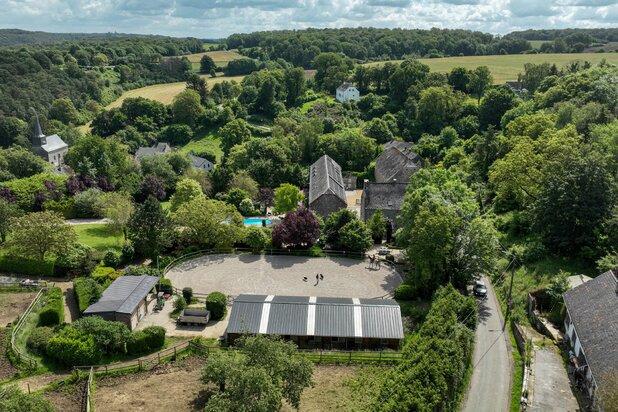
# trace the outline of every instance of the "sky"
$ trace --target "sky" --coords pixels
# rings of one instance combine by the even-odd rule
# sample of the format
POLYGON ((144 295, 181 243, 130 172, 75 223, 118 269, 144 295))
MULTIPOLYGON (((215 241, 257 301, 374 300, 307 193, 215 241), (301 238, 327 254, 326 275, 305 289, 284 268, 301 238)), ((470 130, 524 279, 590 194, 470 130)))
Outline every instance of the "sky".
POLYGON ((14 28, 55 32, 107 32, 157 34, 183 37, 222 38, 234 33, 245 33, 262 30, 347 27, 422 28, 461 28, 499 34, 530 28, 605 27, 618 27, 618 0, 0 0, 0 28, 14 28))

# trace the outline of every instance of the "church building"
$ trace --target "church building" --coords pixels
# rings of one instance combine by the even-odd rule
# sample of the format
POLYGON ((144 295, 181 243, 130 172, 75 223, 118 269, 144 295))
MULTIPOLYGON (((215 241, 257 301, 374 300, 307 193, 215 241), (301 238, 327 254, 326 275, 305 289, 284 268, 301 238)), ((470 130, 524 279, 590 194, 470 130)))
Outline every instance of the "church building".
POLYGON ((68 149, 68 145, 56 134, 49 136, 45 136, 42 132, 37 112, 35 112, 36 121, 32 144, 32 150, 33 152, 52 164, 57 168, 60 168, 64 162, 64 157, 68 149))

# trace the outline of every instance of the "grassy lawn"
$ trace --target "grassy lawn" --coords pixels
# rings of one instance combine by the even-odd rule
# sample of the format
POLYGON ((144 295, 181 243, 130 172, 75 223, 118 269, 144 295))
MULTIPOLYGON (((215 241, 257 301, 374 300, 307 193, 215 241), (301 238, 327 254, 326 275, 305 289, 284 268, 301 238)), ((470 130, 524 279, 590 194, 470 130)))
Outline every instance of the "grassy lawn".
POLYGON ((95 249, 100 251, 104 251, 108 249, 119 249, 122 247, 123 239, 122 235, 118 235, 111 233, 105 224, 86 224, 82 225, 75 225, 73 226, 78 236, 78 241, 95 249))
POLYGON ((193 139, 186 145, 179 149, 180 152, 185 153, 189 153, 192 151, 196 153, 207 151, 214 153, 216 157, 216 163, 219 164, 223 155, 223 152, 220 146, 221 142, 219 137, 216 135, 218 129, 214 128, 197 132, 193 139))
POLYGON ((333 103, 336 102, 335 98, 331 96, 324 96, 314 100, 310 101, 303 104, 300 109, 302 114, 306 114, 310 108, 314 105, 319 102, 333 103))
MULTIPOLYGON (((168 83, 153 85, 131 90, 125 92, 117 99, 105 107, 109 109, 121 106, 123 101, 128 98, 142 97, 145 98, 158 101, 165 104, 171 104, 174 97, 186 88, 186 82, 174 82, 172 83, 168 83)), ((220 76, 216 78, 211 78, 210 75, 202 75, 206 80, 209 87, 215 84, 225 81, 235 81, 240 82, 245 76, 220 76)))
MULTIPOLYGON (((518 74, 524 72, 524 63, 533 63, 537 64, 545 62, 555 64, 560 68, 566 64, 576 60, 587 61, 593 64, 599 63, 602 59, 606 59, 607 63, 618 64, 618 53, 579 53, 577 54, 529 54, 507 55, 479 56, 473 56, 453 57, 430 59, 420 59, 418 60, 428 65, 432 71, 445 73, 458 66, 468 69, 473 69, 479 66, 488 66, 494 78, 494 83, 499 84, 503 83, 507 80, 516 80, 518 74)), ((371 66, 383 64, 381 62, 366 63, 366 65, 371 66)))

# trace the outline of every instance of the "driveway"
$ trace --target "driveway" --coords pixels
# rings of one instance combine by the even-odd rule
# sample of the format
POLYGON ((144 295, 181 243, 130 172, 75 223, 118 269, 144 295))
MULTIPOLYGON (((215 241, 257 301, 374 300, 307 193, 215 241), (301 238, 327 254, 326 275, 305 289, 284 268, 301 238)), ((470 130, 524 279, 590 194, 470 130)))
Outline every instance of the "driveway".
POLYGON ((473 370, 469 388, 464 403, 463 412, 485 412, 508 411, 510 403, 512 379, 512 358, 510 352, 511 346, 501 311, 493 288, 488 279, 484 278, 487 288, 487 298, 478 301, 479 317, 476 331, 475 344, 472 363, 473 370))
POLYGON ((550 343, 542 348, 535 347, 535 351, 533 367, 534 372, 531 396, 528 403, 528 410, 536 412, 576 412, 579 408, 578 403, 572 392, 570 385, 568 376, 562 359, 556 347, 550 343))
POLYGON ((390 296, 396 287, 402 282, 402 278, 396 270, 384 264, 378 269, 369 269, 369 261, 349 258, 315 258, 295 256, 245 255, 214 255, 197 258, 178 265, 165 275, 177 289, 191 287, 195 293, 207 294, 213 291, 220 291, 228 295, 251 294, 362 298, 380 298, 390 296), (317 273, 323 274, 324 279, 316 282, 317 273))

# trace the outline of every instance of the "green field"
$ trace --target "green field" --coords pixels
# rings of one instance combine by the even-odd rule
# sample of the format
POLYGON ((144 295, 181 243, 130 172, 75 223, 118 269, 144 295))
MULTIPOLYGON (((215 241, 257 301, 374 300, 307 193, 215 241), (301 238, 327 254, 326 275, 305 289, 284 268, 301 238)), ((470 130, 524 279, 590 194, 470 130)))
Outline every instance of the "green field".
POLYGON ((83 225, 74 225, 73 227, 78 236, 78 242, 82 243, 95 249, 100 251, 104 251, 108 249, 119 249, 122 247, 123 239, 122 235, 116 235, 110 232, 106 224, 85 224, 83 225))
MULTIPOLYGON (((612 64, 618 64, 618 53, 581 53, 577 54, 529 54, 507 55, 483 56, 472 56, 454 57, 430 59, 420 59, 418 60, 428 65, 432 71, 445 73, 458 66, 469 69, 473 69, 479 66, 488 66, 494 78, 494 83, 498 84, 503 83, 508 80, 513 80, 517 79, 519 73, 523 72, 525 63, 550 63, 555 64, 560 68, 566 64, 576 60, 587 61, 593 64, 599 63, 603 59, 612 64)), ((381 65, 385 62, 375 62, 365 64, 369 66, 381 65)))
MULTIPOLYGON (((121 106, 123 101, 128 98, 141 97, 158 101, 165 104, 171 104, 175 96, 186 89, 186 82, 176 82, 172 83, 168 83, 153 85, 131 90, 125 92, 117 99, 105 108, 109 109, 121 106)), ((245 76, 221 76, 216 78, 212 78, 208 75, 202 75, 203 78, 206 79, 208 87, 224 81, 233 81, 240 82, 245 76)))
POLYGON ((188 153, 192 152, 197 153, 207 151, 214 153, 216 157, 216 163, 219 164, 223 155, 223 152, 220 146, 221 142, 219 137, 216 134, 218 129, 210 129, 200 133, 198 132, 190 142, 178 150, 182 153, 188 153))

